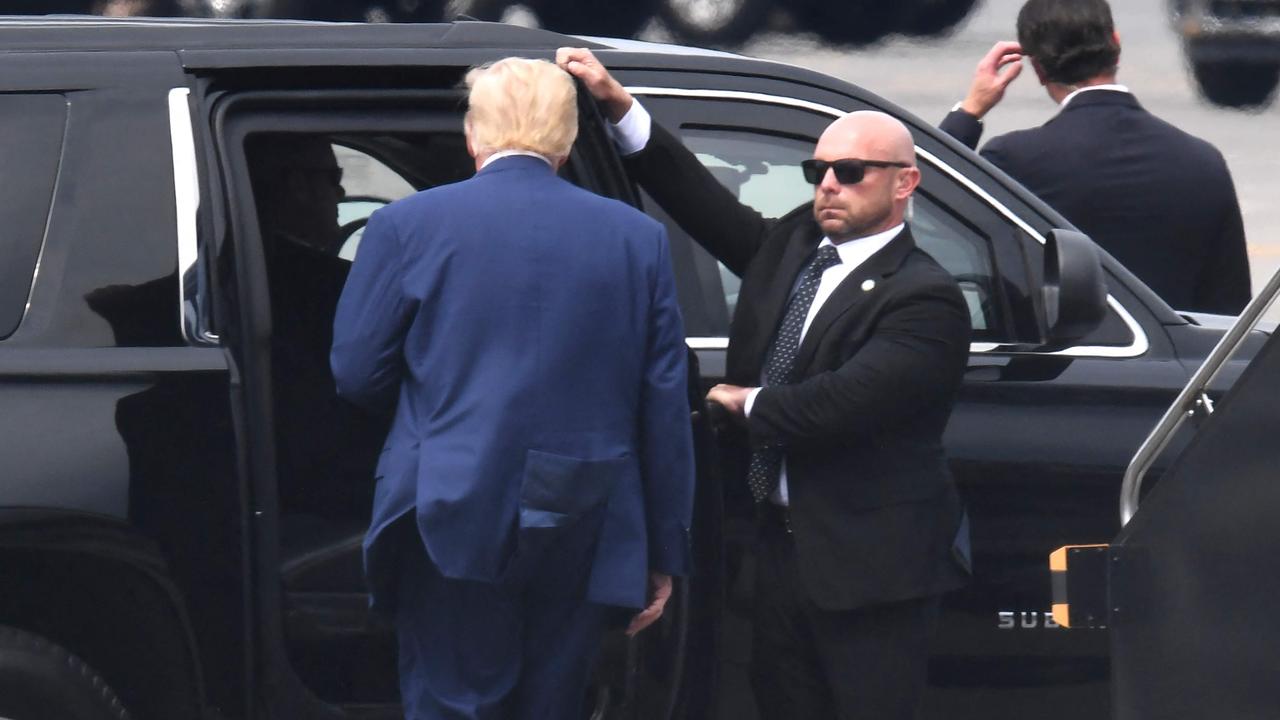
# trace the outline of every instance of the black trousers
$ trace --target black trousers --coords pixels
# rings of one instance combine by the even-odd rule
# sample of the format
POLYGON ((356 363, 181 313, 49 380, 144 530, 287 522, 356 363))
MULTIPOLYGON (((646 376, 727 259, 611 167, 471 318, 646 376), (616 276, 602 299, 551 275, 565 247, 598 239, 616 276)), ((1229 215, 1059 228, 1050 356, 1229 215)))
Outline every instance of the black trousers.
POLYGON ((757 555, 757 573, 751 667, 751 683, 762 720, 811 719, 870 720, 910 720, 916 717, 925 683, 929 645, 937 626, 940 598, 936 596, 833 612, 818 607, 807 597, 799 575, 792 535, 777 518, 763 521, 757 555))

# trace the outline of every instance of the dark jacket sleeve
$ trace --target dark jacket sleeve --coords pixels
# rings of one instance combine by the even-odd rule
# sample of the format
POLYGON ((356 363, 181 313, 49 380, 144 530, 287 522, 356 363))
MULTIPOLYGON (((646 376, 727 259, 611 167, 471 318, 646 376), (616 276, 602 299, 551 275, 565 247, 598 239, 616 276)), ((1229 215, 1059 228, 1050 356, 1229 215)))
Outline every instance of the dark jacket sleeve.
POLYGON ((650 569, 670 575, 686 575, 691 565, 690 528, 692 519, 695 475, 691 426, 689 417, 687 352, 665 230, 659 227, 659 251, 652 286, 645 369, 641 401, 640 448, 644 488, 650 569))
POLYGON ((632 176, 691 237, 733 272, 741 276, 763 242, 773 223, 737 199, 734 194, 718 182, 714 177, 678 139, 659 124, 653 122, 649 141, 643 150, 626 158, 626 166, 632 176))
POLYGON ((976 149, 983 132, 983 126, 980 120, 964 110, 957 109, 950 112, 939 125, 939 129, 948 134, 971 149, 976 149))
POLYGON ((335 319, 330 363, 338 395, 375 413, 389 412, 394 406, 404 373, 403 345, 407 329, 416 308, 403 292, 402 273, 404 262, 400 252, 400 240, 391 221, 383 210, 371 215, 362 237, 360 249, 338 303, 335 319))
POLYGON ((795 446, 831 441, 867 438, 918 413, 923 407, 940 402, 952 402, 966 362, 971 323, 962 297, 956 287, 939 282, 908 294, 888 305, 869 340, 840 367, 808 378, 796 384, 765 387, 755 398, 748 425, 754 442, 795 446))
POLYGON ((1244 228, 1237 196, 1229 173, 1227 171, 1223 191, 1226 195, 1219 232, 1216 237, 1206 238, 1205 260, 1202 264, 1195 289, 1194 300, 1196 309, 1205 312, 1233 315, 1238 315, 1251 298, 1251 281, 1244 228))

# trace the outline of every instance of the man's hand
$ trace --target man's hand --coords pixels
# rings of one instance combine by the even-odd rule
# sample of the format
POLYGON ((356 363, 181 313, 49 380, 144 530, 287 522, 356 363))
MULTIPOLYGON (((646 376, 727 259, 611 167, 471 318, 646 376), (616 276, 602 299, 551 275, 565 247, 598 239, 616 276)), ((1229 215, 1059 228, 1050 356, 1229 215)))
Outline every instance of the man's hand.
POLYGON ((633 617, 626 631, 627 636, 634 636, 659 619, 662 615, 666 604, 672 592, 672 576, 656 572, 650 572, 650 604, 643 610, 633 617))
POLYGON ((631 108, 633 98, 596 58, 589 49, 564 47, 557 50, 556 64, 570 74, 581 80, 594 98, 601 103, 609 120, 615 123, 619 122, 631 108))
POLYGON ((1022 49, 1017 42, 1003 41, 996 43, 993 47, 978 63, 971 86, 966 97, 961 106, 963 110, 980 119, 1002 100, 1006 89, 1021 72, 1022 49))
POLYGON ((744 418, 746 401, 750 393, 755 388, 749 388, 725 384, 719 384, 711 388, 706 397, 707 401, 716 403, 724 407, 729 414, 737 418, 744 418))

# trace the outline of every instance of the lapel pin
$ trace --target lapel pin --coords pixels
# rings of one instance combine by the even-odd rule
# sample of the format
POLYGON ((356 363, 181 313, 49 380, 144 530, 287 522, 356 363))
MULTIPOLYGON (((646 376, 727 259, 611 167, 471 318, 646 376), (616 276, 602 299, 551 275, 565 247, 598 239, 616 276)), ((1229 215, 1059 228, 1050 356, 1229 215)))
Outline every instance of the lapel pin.
POLYGON ((868 279, 861 284, 861 289, 864 291, 869 291, 873 289, 876 284, 874 280, 868 279))

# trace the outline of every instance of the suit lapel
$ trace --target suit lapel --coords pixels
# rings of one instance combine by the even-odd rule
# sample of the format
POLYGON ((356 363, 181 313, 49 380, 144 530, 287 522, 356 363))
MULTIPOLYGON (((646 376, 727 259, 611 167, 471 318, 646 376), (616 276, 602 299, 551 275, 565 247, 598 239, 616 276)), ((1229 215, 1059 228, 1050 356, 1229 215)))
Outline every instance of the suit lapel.
POLYGON ((805 334, 798 351, 795 368, 800 369, 807 367, 822 338, 836 320, 862 300, 881 290, 880 281, 897 270, 911 251, 916 247, 909 228, 904 228, 899 234, 847 276, 822 305, 805 334), (873 282, 866 288, 867 281, 873 282))

